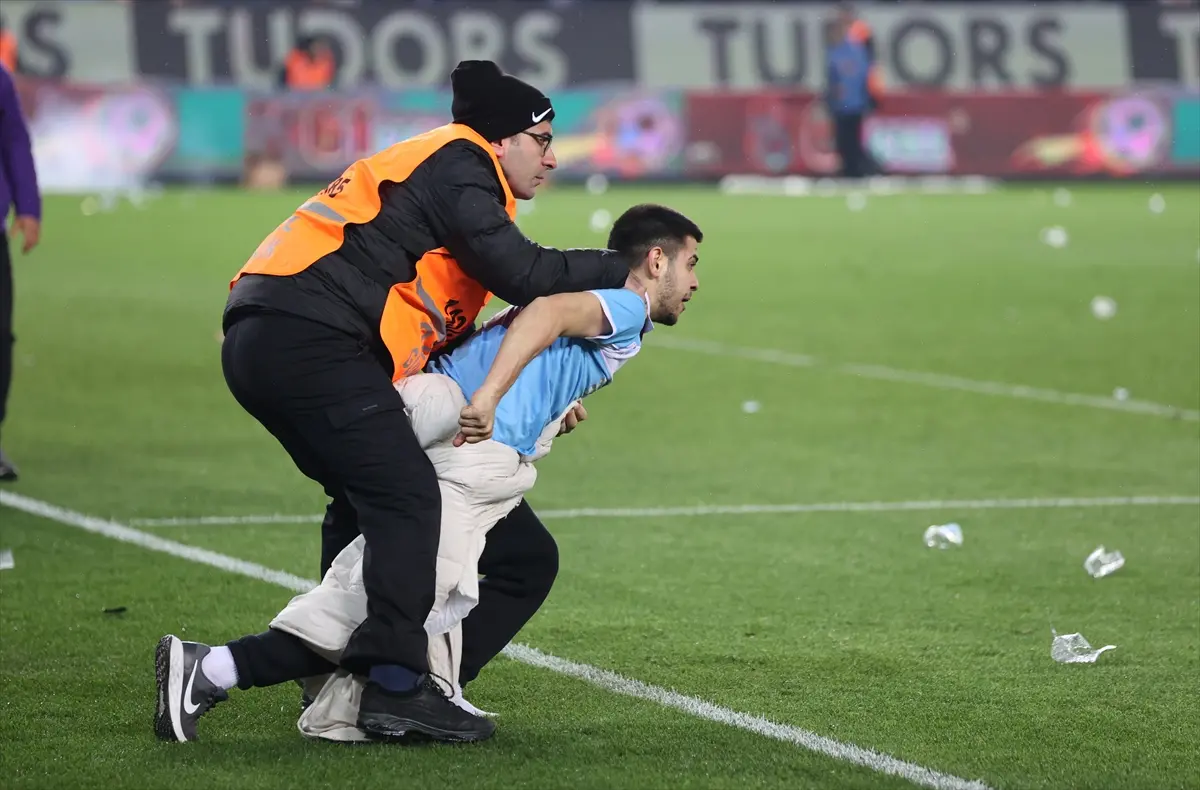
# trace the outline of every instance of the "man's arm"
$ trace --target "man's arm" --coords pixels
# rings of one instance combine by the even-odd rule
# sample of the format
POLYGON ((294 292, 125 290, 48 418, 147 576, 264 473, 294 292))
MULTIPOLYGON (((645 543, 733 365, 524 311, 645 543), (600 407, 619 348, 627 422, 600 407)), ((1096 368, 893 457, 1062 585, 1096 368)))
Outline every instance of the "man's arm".
POLYGON ((15 226, 24 236, 23 252, 27 252, 37 243, 41 213, 41 203, 29 132, 19 104, 13 79, 4 68, 0 68, 0 162, 12 190, 17 219, 15 226))
POLYGON ((561 337, 591 338, 607 335, 613 330, 600 299, 591 292, 559 294, 536 299, 520 312, 509 327, 484 382, 473 395, 470 403, 463 411, 460 420, 460 432, 453 441, 456 447, 466 442, 475 443, 491 438, 495 410, 500 401, 516 381, 523 369, 539 354, 561 337))
POLYGON ((528 305, 537 298, 562 293, 623 287, 629 269, 627 262, 616 251, 596 249, 557 249, 544 247, 528 239, 508 216, 503 207, 503 193, 488 155, 471 142, 456 142, 448 145, 432 156, 429 187, 422 199, 433 230, 466 273, 504 301, 520 306, 528 305))

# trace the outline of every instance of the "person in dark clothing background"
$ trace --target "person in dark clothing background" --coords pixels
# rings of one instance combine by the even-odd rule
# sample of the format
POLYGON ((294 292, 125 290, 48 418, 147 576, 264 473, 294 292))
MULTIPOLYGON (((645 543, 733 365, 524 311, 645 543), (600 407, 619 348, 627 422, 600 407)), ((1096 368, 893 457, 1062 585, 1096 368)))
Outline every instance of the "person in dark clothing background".
MULTIPOLYGON (((873 31, 868 23, 859 17, 852 4, 844 3, 841 7, 840 13, 846 28, 846 38, 863 46, 867 55, 868 65, 867 87, 868 93, 867 111, 864 115, 864 119, 878 110, 883 100, 884 90, 881 67, 878 58, 873 31)), ((864 145, 862 152, 862 166, 863 174, 869 176, 880 175, 885 171, 868 146, 864 145)))
POLYGON ((863 141, 863 120, 870 107, 871 99, 868 87, 870 60, 866 47, 849 36, 849 26, 844 16, 839 18, 832 35, 834 43, 827 52, 827 74, 826 105, 834 127, 836 148, 841 162, 840 175, 846 178, 859 178, 865 175, 866 162, 863 141))
MULTIPOLYGON (((368 678, 359 709, 358 728, 382 740, 413 730, 439 740, 475 741, 491 736, 495 724, 455 706, 428 675, 426 618, 433 604, 441 501, 434 468, 417 441, 392 381, 422 371, 431 355, 467 335, 491 293, 515 306, 555 293, 622 287, 630 265, 614 250, 544 248, 525 237, 514 223, 517 199, 530 199, 557 163, 552 150, 554 110, 548 97, 487 61, 464 61, 451 72, 453 123, 406 140, 352 166, 293 213, 266 238, 233 280, 224 315, 223 368, 229 388, 239 404, 279 440, 303 474, 319 482, 331 498, 322 528, 322 576, 335 556, 361 532, 367 544, 363 570, 369 609, 342 656, 342 667, 368 678)), ((544 600, 557 572, 557 546, 525 502, 494 528, 480 562, 481 600, 463 635, 463 680, 469 680, 511 640, 544 600)), ((162 641, 156 659, 160 706, 154 730, 168 740, 180 716, 197 716, 221 698, 211 687, 183 687, 185 675, 195 676, 201 662, 238 662, 238 642, 210 650, 188 643, 164 650, 162 641)), ((272 640, 286 644, 289 634, 266 631, 256 653, 269 653, 272 640)))
POLYGON ((849 3, 843 3, 839 10, 844 38, 864 46, 868 63, 868 106, 871 111, 877 110, 882 99, 883 87, 882 75, 878 60, 878 55, 873 30, 864 18, 859 17, 853 5, 849 3))
MULTIPOLYGON (((12 229, 23 236, 22 253, 28 254, 39 242, 41 223, 41 202, 29 131, 19 103, 13 78, 6 68, 0 66, 0 428, 5 420, 7 400, 12 377, 15 336, 13 330, 14 284, 6 218, 12 205, 16 208, 12 229)), ((0 481, 15 481, 18 476, 17 466, 5 455, 0 442, 0 481)))

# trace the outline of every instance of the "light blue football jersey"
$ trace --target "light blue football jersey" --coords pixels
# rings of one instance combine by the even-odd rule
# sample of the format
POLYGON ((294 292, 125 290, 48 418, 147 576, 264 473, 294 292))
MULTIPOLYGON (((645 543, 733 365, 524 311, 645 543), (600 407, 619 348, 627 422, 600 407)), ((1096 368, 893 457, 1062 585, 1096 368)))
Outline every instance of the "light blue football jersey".
MULTIPOLYGON (((497 406, 493 439, 526 455, 533 455, 539 437, 548 424, 561 415, 571 403, 608 384, 617 370, 640 351, 643 334, 652 329, 648 300, 629 289, 606 289, 589 292, 599 299, 612 331, 607 335, 590 338, 559 338, 530 362, 497 406)), ((458 349, 430 363, 428 371, 448 375, 459 385, 468 401, 485 380, 510 324, 520 312, 519 308, 509 307, 489 320, 458 349)))

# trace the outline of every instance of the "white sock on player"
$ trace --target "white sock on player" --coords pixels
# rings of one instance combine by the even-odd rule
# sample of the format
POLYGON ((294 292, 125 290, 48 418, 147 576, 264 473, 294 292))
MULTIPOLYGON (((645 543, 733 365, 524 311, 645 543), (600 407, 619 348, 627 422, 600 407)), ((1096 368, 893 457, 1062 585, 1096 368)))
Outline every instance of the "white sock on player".
POLYGON ((226 646, 218 646, 212 648, 202 661, 201 669, 206 677, 214 684, 226 690, 234 688, 238 682, 238 672, 230 649, 226 646))

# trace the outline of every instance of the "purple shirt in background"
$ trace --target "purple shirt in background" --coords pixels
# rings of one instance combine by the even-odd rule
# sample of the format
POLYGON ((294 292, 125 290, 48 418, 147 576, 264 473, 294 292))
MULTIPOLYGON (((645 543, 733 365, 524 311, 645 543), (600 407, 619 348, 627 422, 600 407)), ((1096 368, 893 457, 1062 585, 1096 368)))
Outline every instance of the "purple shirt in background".
POLYGON ((41 204, 29 132, 20 107, 13 78, 5 68, 0 67, 0 230, 5 229, 10 206, 15 204, 17 215, 41 218, 41 204))

